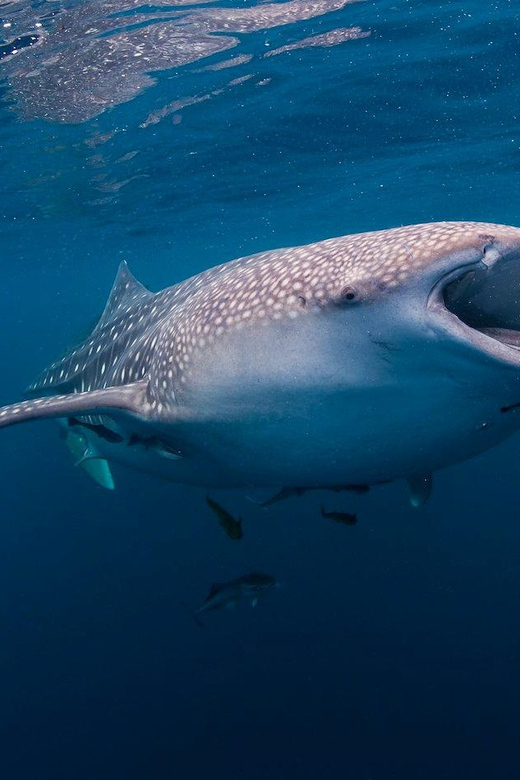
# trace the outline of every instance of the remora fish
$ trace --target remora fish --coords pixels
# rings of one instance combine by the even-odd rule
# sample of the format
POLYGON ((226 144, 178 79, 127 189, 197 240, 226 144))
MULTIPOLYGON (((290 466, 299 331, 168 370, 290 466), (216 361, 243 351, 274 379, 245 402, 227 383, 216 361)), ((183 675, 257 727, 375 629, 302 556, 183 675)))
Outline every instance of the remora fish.
POLYGON ((357 522, 357 515, 355 514, 337 511, 327 511, 326 512, 322 504, 321 509, 321 513, 322 517, 326 518, 331 519, 337 522, 348 525, 355 525, 357 522))
MULTIPOLYGON (((318 488, 304 487, 306 488, 296 487, 292 487, 290 488, 283 488, 268 499, 258 502, 254 502, 263 508, 267 508, 279 502, 292 497, 300 497, 304 494, 318 488)), ((336 487, 328 487, 327 489, 333 492, 349 491, 361 494, 369 491, 369 485, 350 485, 352 486, 336 487)))
POLYGON ((254 572, 227 582, 213 584, 207 597, 203 604, 193 615, 198 624, 203 626, 198 616, 208 611, 233 608, 242 602, 249 602, 254 608, 258 601, 259 597, 276 587, 276 581, 272 576, 258 572, 254 572))
POLYGON ((520 428, 520 228, 482 223, 445 221, 330 239, 305 246, 265 252, 218 266, 154 295, 137 282, 123 263, 103 315, 90 337, 43 373, 30 390, 37 398, 0 409, 0 426, 50 417, 82 419, 92 426, 76 427, 96 455, 180 482, 210 487, 371 485, 400 478, 410 479, 417 504, 427 495, 430 472, 487 450, 520 428))
POLYGON ((224 529, 228 537, 235 540, 239 540, 243 538, 242 522, 241 518, 236 519, 226 510, 219 504, 208 496, 206 498, 207 504, 218 517, 220 526, 224 529))

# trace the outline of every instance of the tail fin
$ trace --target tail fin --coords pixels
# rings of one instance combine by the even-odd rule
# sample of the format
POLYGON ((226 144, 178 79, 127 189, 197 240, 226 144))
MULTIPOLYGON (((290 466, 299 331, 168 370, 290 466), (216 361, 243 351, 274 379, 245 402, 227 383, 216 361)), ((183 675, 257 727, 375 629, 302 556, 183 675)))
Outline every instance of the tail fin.
POLYGON ((139 413, 144 397, 147 383, 143 381, 124 386, 48 397, 25 401, 0 408, 0 428, 28 421, 49 418, 55 418, 94 413, 112 415, 116 412, 139 413))

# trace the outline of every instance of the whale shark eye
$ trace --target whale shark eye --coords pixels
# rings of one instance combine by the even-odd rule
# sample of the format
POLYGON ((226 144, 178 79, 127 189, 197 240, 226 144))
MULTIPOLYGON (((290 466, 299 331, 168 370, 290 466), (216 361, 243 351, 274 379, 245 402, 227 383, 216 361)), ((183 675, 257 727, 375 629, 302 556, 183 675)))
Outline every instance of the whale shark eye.
POLYGON ((349 286, 343 287, 340 293, 341 299, 349 303, 353 303, 359 301, 359 294, 355 287, 349 286))

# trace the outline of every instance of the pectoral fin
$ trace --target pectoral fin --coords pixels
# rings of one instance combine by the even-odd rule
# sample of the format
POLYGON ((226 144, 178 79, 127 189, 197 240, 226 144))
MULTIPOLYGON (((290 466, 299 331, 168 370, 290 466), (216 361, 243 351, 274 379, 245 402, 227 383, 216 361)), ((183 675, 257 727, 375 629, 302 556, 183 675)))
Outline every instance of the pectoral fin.
POLYGON ((68 417, 74 415, 91 414, 96 413, 111 416, 120 413, 138 414, 143 415, 143 411, 147 385, 146 381, 143 381, 124 386, 41 398, 25 401, 0 408, 0 428, 36 419, 68 417))

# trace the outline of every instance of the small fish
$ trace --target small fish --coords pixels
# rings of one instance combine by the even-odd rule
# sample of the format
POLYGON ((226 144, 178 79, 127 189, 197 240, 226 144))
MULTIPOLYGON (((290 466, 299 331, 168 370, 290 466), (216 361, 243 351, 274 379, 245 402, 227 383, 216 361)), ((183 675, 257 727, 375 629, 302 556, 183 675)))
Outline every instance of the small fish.
POLYGON ((239 540, 243 539, 242 522, 241 518, 236 519, 226 510, 219 504, 208 496, 207 495, 206 500, 208 505, 217 516, 219 520, 219 524, 224 530, 230 539, 239 540))
POLYGON ((272 576, 259 572, 253 572, 230 581, 212 584, 208 595, 203 604, 192 616, 200 627, 204 627, 198 616, 209 611, 234 608, 241 602, 250 603, 254 608, 257 604, 259 597, 273 589, 277 582, 272 576))
POLYGON ((352 485, 338 486, 326 488, 298 487, 287 487, 283 488, 278 492, 266 500, 259 502, 259 505, 263 508, 267 508, 273 504, 288 498, 296 496, 299 497, 305 493, 314 490, 319 490, 326 489, 333 492, 349 491, 361 494, 369 491, 369 485, 362 485, 354 484, 352 485))
POLYGON ((288 498, 295 496, 300 496, 313 488, 299 488, 287 487, 282 489, 274 495, 266 500, 260 502, 260 506, 263 508, 267 508, 273 504, 288 498))
POLYGON ((334 520, 334 521, 348 525, 355 525, 357 522, 357 515, 349 513, 343 512, 334 511, 326 512, 322 504, 321 509, 321 513, 322 517, 334 520))

